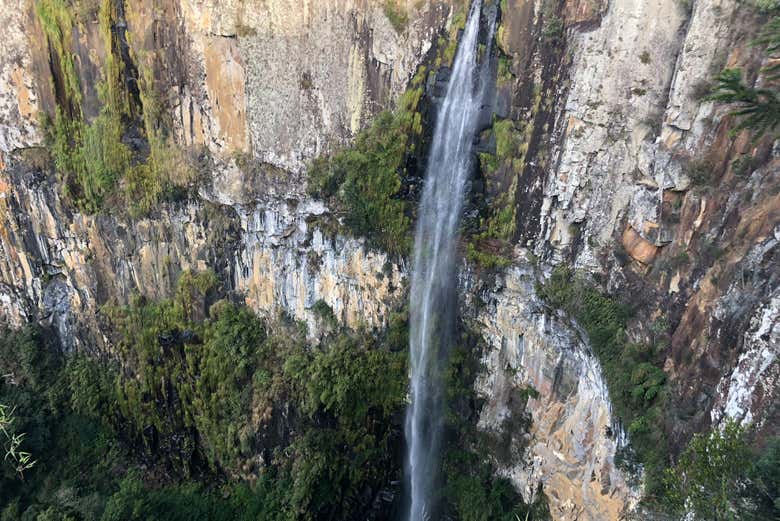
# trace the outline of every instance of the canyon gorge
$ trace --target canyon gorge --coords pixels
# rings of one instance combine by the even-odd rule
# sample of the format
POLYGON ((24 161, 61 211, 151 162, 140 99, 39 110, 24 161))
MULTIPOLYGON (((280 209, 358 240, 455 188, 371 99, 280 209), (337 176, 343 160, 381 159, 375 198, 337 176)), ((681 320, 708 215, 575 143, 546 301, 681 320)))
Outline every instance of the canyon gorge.
POLYGON ((462 0, 0 0, 0 349, 0 418, 16 415, 11 432, 26 433, 0 477, 0 519, 405 519, 409 500, 405 472, 404 414, 411 399, 408 357, 422 298, 413 295, 415 268, 452 273, 452 288, 435 288, 441 309, 431 320, 452 323, 449 353, 436 371, 443 384, 441 483, 426 486, 443 506, 435 519, 533 520, 726 519, 775 519, 780 503, 776 465, 780 460, 778 394, 780 387, 780 77, 780 4, 767 0, 485 0, 473 27, 474 73, 453 67, 472 3, 462 0), (450 267, 412 253, 431 173, 457 155, 436 147, 436 122, 447 110, 447 89, 476 73, 484 90, 465 129, 464 181, 450 267), (730 493, 697 497, 707 486, 693 483, 705 444, 722 438, 736 447, 724 460, 751 463, 741 475, 715 477, 730 493), (27 469, 15 456, 28 450, 37 461, 27 469))

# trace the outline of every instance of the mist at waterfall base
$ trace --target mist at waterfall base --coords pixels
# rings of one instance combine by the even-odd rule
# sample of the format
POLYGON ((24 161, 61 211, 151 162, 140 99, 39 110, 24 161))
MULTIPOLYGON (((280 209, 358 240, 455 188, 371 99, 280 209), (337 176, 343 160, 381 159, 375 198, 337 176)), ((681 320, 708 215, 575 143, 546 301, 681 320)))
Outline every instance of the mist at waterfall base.
POLYGON ((454 331, 457 304, 456 283, 456 247, 465 189, 473 163, 473 141, 476 135, 489 65, 495 24, 495 5, 491 9, 489 27, 482 61, 478 60, 480 20, 483 8, 481 0, 475 0, 471 7, 454 62, 445 98, 438 112, 418 215, 411 282, 410 311, 410 405, 407 411, 405 429, 407 448, 406 467, 409 498, 408 521, 421 521, 431 519, 435 516, 442 444, 444 407, 441 374, 454 331))

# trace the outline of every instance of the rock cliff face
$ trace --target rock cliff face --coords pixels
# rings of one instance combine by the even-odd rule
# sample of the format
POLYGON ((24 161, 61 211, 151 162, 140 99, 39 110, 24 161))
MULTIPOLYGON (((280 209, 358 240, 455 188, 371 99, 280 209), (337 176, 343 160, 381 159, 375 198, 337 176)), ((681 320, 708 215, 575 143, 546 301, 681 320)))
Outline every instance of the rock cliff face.
POLYGON ((640 492, 628 483, 626 475, 615 467, 615 450, 625 441, 614 425, 608 393, 598 362, 590 352, 582 332, 559 316, 549 314, 535 294, 534 286, 535 274, 531 269, 513 269, 507 271, 487 298, 489 304, 480 310, 477 319, 489 347, 483 361, 485 369, 477 385, 478 392, 487 402, 481 413, 479 427, 503 440, 505 454, 497 462, 501 473, 509 477, 528 499, 532 498, 541 482, 550 500, 551 513, 555 519, 619 519, 625 511, 634 508, 640 492), (525 410, 518 391, 531 386, 539 395, 530 398, 525 410), (520 436, 524 412, 531 414, 531 427, 527 436, 520 436))
MULTIPOLYGON (((492 279, 464 266, 464 313, 478 325, 488 345, 476 391, 486 400, 479 426, 504 440, 494 462, 529 499, 543 483, 555 520, 619 519, 636 506, 642 491, 614 464, 616 450, 627 440, 615 421, 600 366, 578 324, 544 307, 533 285, 558 264, 572 264, 612 293, 640 303, 627 335, 640 342, 650 336, 653 321, 666 322, 671 341, 664 355, 676 417, 669 434, 678 448, 694 432, 731 417, 776 432, 780 339, 780 249, 780 146, 728 133, 734 124, 724 110, 700 99, 702 84, 727 64, 744 66, 754 77, 762 64, 759 51, 748 46, 760 21, 735 0, 694 0, 688 13, 679 0, 569 0, 553 2, 505 0, 497 40, 512 78, 497 83, 494 111, 500 116, 527 123, 527 152, 522 167, 508 174, 516 187, 512 264, 492 279), (520 426, 524 411, 517 394, 530 385, 539 393, 528 401, 530 432, 520 426)), ((388 18, 386 3, 369 0, 123 1, 129 60, 164 91, 178 144, 201 148, 209 158, 197 193, 185 202, 163 205, 145 218, 128 218, 117 211, 85 216, 63 201, 51 168, 42 159, 40 113, 53 114, 58 92, 48 48, 31 0, 0 0, 0 241, 0 314, 13 325, 36 319, 53 323, 66 347, 111 349, 96 312, 106 301, 126 302, 134 292, 155 298, 169 294, 183 269, 213 269, 224 287, 260 313, 286 312, 317 330, 313 304, 323 299, 348 326, 382 326, 389 308, 405 299, 405 263, 331 228, 337 215, 305 194, 307 161, 345 144, 380 110, 391 107, 422 63, 428 66, 462 1, 399 2, 409 20, 399 26, 388 18)), ((90 23, 79 25, 72 35, 86 117, 95 117, 98 105, 95 83, 107 54, 90 23)))
MULTIPOLYGON (((309 308, 323 298, 348 325, 381 325, 383 304, 401 295, 403 274, 382 253, 367 251, 359 241, 321 232, 315 222, 327 211, 321 204, 301 199, 305 183, 299 174, 304 162, 346 140, 374 113, 391 104, 451 14, 446 3, 427 6, 401 37, 394 31, 379 5, 307 2, 211 5, 197 2, 167 3, 142 2, 125 4, 130 50, 164 87, 178 138, 182 144, 204 146, 216 157, 198 200, 182 207, 163 209, 161 215, 134 221, 74 214, 62 201, 42 169, 29 166, 20 151, 43 144, 36 117, 54 104, 49 71, 42 66, 48 59, 31 2, 19 2, 2 9, 10 38, 4 39, 2 140, 4 222, 3 299, 4 314, 16 325, 41 313, 57 324, 65 339, 77 345, 80 337, 72 328, 81 327, 109 297, 125 301, 133 291, 155 298, 167 294, 180 269, 215 269, 229 288, 245 293, 248 304, 259 311, 285 310, 302 319, 313 320, 309 308), (235 165, 238 153, 256 156, 250 172, 235 165)), ((85 52, 89 66, 100 67, 100 57, 85 52)), ((96 88, 82 80, 85 99, 96 88)))

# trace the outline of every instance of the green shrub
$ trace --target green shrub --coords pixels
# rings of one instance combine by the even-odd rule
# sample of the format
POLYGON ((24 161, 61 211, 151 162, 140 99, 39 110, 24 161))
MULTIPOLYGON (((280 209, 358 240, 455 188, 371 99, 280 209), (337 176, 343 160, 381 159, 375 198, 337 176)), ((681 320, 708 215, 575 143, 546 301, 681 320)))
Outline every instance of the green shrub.
POLYGON ((480 153, 480 166, 488 187, 487 191, 498 195, 481 210, 478 228, 467 236, 467 259, 488 270, 503 268, 511 263, 511 243, 516 231, 516 196, 518 184, 517 179, 524 165, 524 156, 526 152, 526 140, 523 132, 517 129, 511 119, 498 119, 493 122, 492 130, 496 143, 496 154, 480 153), (511 176, 510 185, 506 187, 506 176, 511 176))
MULTIPOLYGON (((740 120, 733 132, 749 129, 755 132, 757 138, 767 132, 774 132, 780 124, 780 94, 776 87, 760 88, 746 86, 743 81, 741 69, 724 69, 716 79, 716 84, 711 95, 706 99, 720 103, 734 104, 738 107, 729 113, 740 120)), ((764 25, 758 37, 752 44, 759 46, 763 46, 767 55, 771 58, 769 66, 765 67, 762 71, 769 83, 780 78, 780 64, 777 60, 780 56, 780 17, 774 17, 764 25)), ((761 1, 758 8, 769 9, 774 9, 778 6, 774 0, 761 1)))
POLYGON ((746 3, 759 10, 765 12, 771 12, 780 9, 780 1, 776 0, 739 0, 742 2, 746 3))
POLYGON ((739 69, 725 69, 716 79, 716 83, 713 93, 707 98, 714 102, 739 105, 731 114, 741 120, 734 130, 751 129, 759 135, 769 131, 774 131, 780 123, 780 97, 776 91, 764 88, 759 89, 747 86, 743 83, 742 74, 739 69))
POLYGON ((514 123, 511 119, 499 119, 494 122, 493 129, 496 140, 496 156, 499 161, 512 160, 520 155, 519 148, 522 142, 522 135, 515 130, 514 123))
POLYGON ((5 378, 0 379, 0 403, 14 403, 14 430, 27 433, 22 448, 32 453, 37 461, 36 466, 24 472, 24 483, 4 470, 0 472, 0 506, 4 508, 2 516, 15 520, 43 518, 60 519, 98 519, 103 502, 96 494, 106 492, 104 485, 121 460, 115 435, 101 418, 90 416, 94 412, 105 412, 102 406, 109 398, 104 395, 105 386, 95 383, 94 377, 104 382, 112 379, 111 368, 101 367, 98 362, 66 358, 51 340, 54 334, 29 326, 19 331, 0 331, 0 358, 5 378))
POLYGON ((394 475, 398 480, 398 462, 394 455, 400 436, 400 426, 393 422, 406 405, 406 353, 390 351, 377 345, 369 339, 344 333, 329 341, 325 349, 312 352, 300 352, 288 358, 284 365, 285 380, 290 381, 301 412, 306 416, 305 433, 292 446, 294 461, 290 469, 292 482, 291 501, 292 509, 302 518, 328 518, 337 511, 346 518, 360 511, 361 505, 359 498, 367 485, 374 489, 394 475), (331 425, 326 428, 314 428, 318 424, 331 425))
MULTIPOLYGON (((474 401, 474 383, 480 369, 478 336, 466 329, 457 343, 451 350, 442 375, 444 391, 445 419, 447 443, 442 465, 443 481, 441 496, 444 511, 453 519, 480 521, 527 519, 531 521, 540 521, 550 519, 546 498, 541 488, 537 493, 535 501, 531 505, 525 504, 508 479, 495 476, 486 441, 486 434, 478 431, 476 425, 479 414, 478 404, 474 401)), ((524 433, 515 425, 507 429, 507 435, 521 437, 524 433)), ((528 398, 536 392, 530 388, 521 394, 523 409, 528 398)))
POLYGON ((416 110, 423 89, 419 88, 408 91, 400 100, 396 113, 384 112, 379 114, 369 128, 358 134, 352 147, 341 150, 330 157, 315 159, 309 169, 309 193, 313 196, 328 200, 338 209, 344 211, 344 223, 354 235, 366 237, 370 245, 395 254, 405 255, 410 249, 410 205, 400 197, 401 181, 405 168, 406 154, 414 149, 411 139, 422 132, 421 114, 416 110))
POLYGON ((184 150, 169 140, 157 137, 150 139, 150 154, 146 161, 139 163, 125 171, 122 186, 122 195, 126 203, 131 216, 138 217, 148 215, 161 201, 179 199, 180 194, 185 194, 197 177, 197 171, 190 158, 184 150))
POLYGON ((278 483, 265 477, 252 486, 241 484, 226 485, 221 491, 209 489, 197 483, 183 483, 154 489, 145 484, 142 476, 137 473, 129 473, 119 484, 118 489, 109 499, 100 521, 253 521, 257 520, 272 521, 292 521, 292 517, 286 512, 281 490, 278 483))
POLYGON ((399 0, 385 0, 383 7, 384 14, 388 19, 397 33, 403 33, 409 21, 408 14, 403 6, 399 4, 399 0))
POLYGON ((507 83, 515 77, 511 71, 511 66, 510 59, 502 55, 499 59, 497 70, 497 78, 499 83, 507 83))
POLYGON ((76 71, 74 56, 70 48, 74 24, 71 7, 67 0, 38 0, 35 5, 35 10, 51 49, 56 53, 64 90, 65 99, 61 101, 67 104, 65 108, 69 114, 80 117, 81 102, 82 98, 79 77, 76 71))
POLYGON ((206 308, 213 295, 216 278, 210 273, 183 273, 174 297, 155 302, 136 297, 129 306, 108 306, 102 311, 113 331, 120 364, 60 352, 36 329, 0 333, 0 363, 14 379, 0 378, 0 402, 17 405, 14 426, 28 434, 23 448, 40 460, 21 482, 11 469, 0 468, 0 511, 8 519, 35 519, 39 516, 70 516, 79 520, 174 520, 183 519, 236 520, 350 519, 365 514, 376 491, 400 478, 401 414, 406 403, 407 368, 404 348, 408 337, 403 312, 393 317, 391 330, 377 338, 367 333, 334 332, 316 347, 305 346, 305 334, 295 322, 280 319, 271 326, 243 307, 222 300, 206 308), (262 456, 266 464, 260 469, 254 463, 262 456))
POLYGON ((74 21, 70 12, 71 6, 63 0, 41 0, 36 5, 36 12, 52 49, 57 53, 65 88, 65 99, 59 99, 53 122, 44 118, 44 129, 63 193, 80 210, 87 213, 96 213, 102 209, 107 198, 118 193, 132 216, 145 215, 170 194, 187 187, 195 180, 196 171, 188 157, 166 134, 162 107, 153 87, 154 83, 149 71, 138 83, 141 94, 143 125, 149 146, 149 157, 136 158, 123 140, 129 128, 138 125, 139 108, 127 88, 125 64, 121 56, 121 44, 118 40, 116 3, 108 0, 78 2, 77 9, 97 9, 99 30, 106 50, 101 79, 97 86, 98 97, 102 104, 99 114, 92 122, 84 121, 81 110, 82 96, 70 44, 74 21))
POLYGON ((312 305, 312 311, 323 324, 329 327, 334 327, 339 323, 333 311, 332 307, 323 300, 319 299, 312 305))
POLYGON ((201 318, 202 302, 215 281, 207 275, 185 275, 174 299, 154 303, 139 301, 129 307, 105 310, 120 333, 123 366, 133 368, 133 374, 118 379, 120 409, 138 436, 151 425, 157 433, 159 449, 179 451, 172 462, 184 474, 194 471, 189 462, 201 451, 214 468, 235 472, 261 448, 258 432, 264 425, 252 421, 252 411, 270 411, 282 406, 300 416, 297 434, 287 450, 289 456, 276 459, 282 478, 288 485, 285 506, 302 519, 329 512, 354 513, 366 505, 358 499, 368 485, 375 489, 399 471, 393 447, 397 445, 401 432, 395 422, 406 403, 406 354, 401 351, 390 352, 370 337, 343 333, 324 339, 319 349, 304 349, 304 333, 284 329, 270 334, 266 325, 246 309, 221 301, 211 307, 206 318, 201 318), (184 433, 192 437, 189 443, 177 445, 172 441, 184 433), (184 340, 184 331, 194 332, 184 340))
POLYGON ((79 120, 71 120, 58 108, 53 123, 45 125, 47 140, 65 194, 84 212, 95 212, 100 208, 105 198, 113 189, 117 181, 130 165, 131 155, 129 148, 121 142, 123 127, 118 116, 103 110, 90 126, 79 120))
POLYGON ((756 517, 760 518, 762 514, 766 519, 780 518, 780 437, 776 436, 768 440, 762 451, 750 458, 755 464, 750 474, 750 481, 752 485, 749 491, 755 505, 756 517))
MULTIPOLYGON (((757 39, 751 43, 755 46, 763 46, 766 52, 773 60, 770 64, 763 68, 761 72, 765 75, 767 80, 772 81, 780 79, 780 64, 776 62, 780 55, 780 16, 776 16, 763 26, 763 27, 757 39)), ((776 0, 771 0, 775 4, 773 9, 780 9, 776 0)), ((768 0, 765 4, 769 4, 768 0)))
POLYGON ((149 145, 149 154, 145 161, 139 162, 125 172, 122 187, 122 195, 131 216, 139 217, 149 214, 163 200, 176 200, 179 194, 185 193, 197 179, 198 172, 189 154, 174 142, 167 130, 173 123, 169 121, 170 115, 166 114, 150 68, 146 68, 139 82, 140 99, 142 107, 144 132, 149 145))
POLYGON ((264 325, 248 309, 240 308, 223 301, 212 307, 210 320, 204 332, 203 345, 198 349, 197 358, 194 352, 188 353, 190 359, 197 360, 200 371, 195 384, 191 407, 195 426, 201 435, 208 459, 231 466, 237 466, 241 456, 247 456, 251 448, 250 440, 251 430, 247 424, 250 414, 250 406, 255 383, 261 382, 254 376, 263 370, 259 357, 263 355, 264 343, 267 337, 264 325))
POLYGON ((543 494, 539 493, 539 502, 527 507, 508 479, 494 477, 491 466, 472 452, 462 451, 450 451, 445 462, 445 472, 448 477, 447 487, 445 491, 446 497, 450 498, 458 519, 464 521, 514 521, 525 518, 538 521, 549 518, 543 494))
POLYGON ((505 268, 511 264, 511 260, 500 253, 491 252, 486 250, 484 246, 479 246, 473 242, 467 243, 466 257, 468 261, 488 270, 495 270, 505 268))
POLYGON ((546 19, 542 32, 542 36, 546 39, 553 42, 558 40, 564 35, 564 24, 562 19, 557 16, 553 16, 547 20, 546 19))
POLYGON ((674 471, 667 473, 668 483, 671 492, 669 498, 682 509, 688 504, 697 516, 715 521, 735 519, 732 507, 739 487, 738 478, 746 472, 748 463, 748 450, 743 438, 744 430, 736 423, 731 422, 721 431, 716 430, 706 435, 696 434, 680 458, 674 471))
POLYGON ((684 170, 694 186, 707 186, 712 184, 717 169, 717 165, 709 159, 695 159, 688 162, 684 170))
POLYGON ((681 513, 692 511, 698 518, 716 521, 777 519, 780 514, 780 464, 780 438, 771 438, 763 451, 757 454, 752 451, 747 442, 745 428, 730 419, 721 429, 716 428, 709 432, 694 435, 675 466, 667 470, 665 481, 668 490, 667 501, 673 511, 681 513))

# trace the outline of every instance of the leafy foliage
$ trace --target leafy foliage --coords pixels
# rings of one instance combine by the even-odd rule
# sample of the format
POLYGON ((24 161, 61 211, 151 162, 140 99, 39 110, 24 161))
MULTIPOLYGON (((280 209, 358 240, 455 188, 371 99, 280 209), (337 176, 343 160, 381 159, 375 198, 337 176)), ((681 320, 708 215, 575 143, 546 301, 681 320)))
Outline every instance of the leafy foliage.
POLYGON ((770 12, 777 11, 780 7, 780 1, 776 0, 740 0, 741 2, 746 3, 751 6, 762 12, 770 12))
POLYGON ((666 484, 668 488, 668 502, 676 512, 694 511, 697 518, 719 521, 775 519, 780 515, 780 505, 777 500, 780 493, 780 457, 779 453, 780 439, 776 438, 771 440, 762 454, 753 455, 747 443, 745 428, 734 421, 729 421, 720 429, 714 429, 708 433, 696 434, 680 457, 677 465, 666 472, 666 484))
POLYGON ((27 432, 23 444, 24 450, 34 454, 37 461, 35 466, 25 471, 23 482, 11 472, 0 472, 0 519, 28 520, 45 519, 98 519, 103 501, 96 495, 109 493, 105 486, 106 478, 112 475, 120 458, 115 435, 104 422, 87 414, 103 402, 96 387, 89 385, 83 390, 85 372, 95 375, 112 375, 110 367, 98 367, 96 362, 75 356, 66 362, 55 346, 47 340, 51 337, 31 325, 20 331, 0 331, 0 364, 4 369, 4 378, 0 379, 0 402, 13 404, 15 419, 11 427, 14 433, 27 432), (75 389, 81 391, 71 396, 70 391, 75 389))
POLYGON ((488 193, 498 194, 482 209, 484 215, 480 217, 478 230, 470 236, 467 245, 467 259, 486 269, 502 268, 510 264, 509 245, 516 231, 516 204, 517 182, 515 174, 522 170, 527 145, 523 133, 516 129, 512 120, 506 119, 499 119, 493 122, 492 132, 496 142, 496 154, 483 153, 479 156, 481 170, 488 186, 488 193), (506 186, 505 176, 512 178, 510 186, 506 186))
POLYGON ((201 447, 210 462, 217 467, 235 468, 241 455, 247 455, 252 448, 250 442, 249 409, 255 390, 254 373, 258 371, 266 334, 264 325, 248 311, 227 302, 219 302, 212 307, 206 320, 206 299, 217 282, 212 272, 196 274, 186 273, 180 278, 176 298, 152 303, 139 299, 130 306, 104 309, 120 336, 117 344, 124 367, 133 372, 117 381, 119 408, 123 417, 129 420, 135 437, 152 453, 160 451, 184 474, 193 472, 201 447))
POLYGON ((322 157, 315 160, 309 170, 309 193, 313 196, 328 200, 334 206, 344 212, 344 222, 353 235, 366 237, 371 245, 395 254, 406 254, 410 247, 410 207, 400 194, 402 178, 405 172, 407 152, 414 152, 414 138, 422 133, 421 115, 417 109, 423 89, 418 87, 408 91, 400 98, 396 112, 383 112, 377 116, 370 127, 358 134, 352 147, 343 149, 329 157, 322 157))
POLYGON ((24 447, 41 460, 30 472, 25 488, 10 468, 0 476, 0 510, 12 519, 130 520, 135 519, 213 519, 220 520, 365 519, 375 493, 400 477, 400 416, 406 400, 406 336, 403 315, 393 318, 393 326, 381 339, 367 333, 332 332, 315 348, 305 346, 305 332, 296 323, 281 319, 272 328, 245 308, 222 300, 210 306, 216 282, 212 273, 183 274, 174 297, 155 302, 137 298, 129 306, 107 306, 103 313, 115 328, 119 365, 72 355, 63 356, 34 329, 0 335, 0 360, 10 376, 0 382, 0 402, 17 405, 15 427, 29 433, 24 447), (222 486, 206 486, 193 479, 204 474, 222 486), (160 473, 185 480, 159 479, 160 473), (261 455, 266 463, 261 468, 255 465, 261 455), (254 477, 251 484, 240 479, 245 476, 254 477))
MULTIPOLYGON (((451 351, 443 376, 445 395, 445 420, 448 442, 442 467, 444 479, 442 490, 445 511, 456 519, 464 521, 479 521, 498 520, 515 521, 520 518, 535 521, 550 519, 546 498, 540 488, 535 501, 529 505, 525 504, 508 479, 496 477, 487 454, 486 435, 477 431, 476 424, 479 412, 473 398, 474 381, 479 370, 477 338, 465 330, 458 343, 451 351)), ((514 426, 512 435, 522 435, 514 426)), ((524 409, 527 397, 521 401, 524 409)))
POLYGON ((125 172, 121 192, 132 216, 143 216, 152 211, 161 201, 181 199, 197 179, 197 168, 191 156, 174 142, 168 131, 172 124, 169 120, 170 115, 166 114, 150 68, 145 70, 139 82, 140 98, 143 111, 143 122, 144 132, 149 145, 149 154, 144 161, 139 162, 125 172))
MULTIPOLYGON (((756 88, 744 84, 741 69, 724 69, 716 79, 716 84, 711 95, 707 99, 717 102, 738 105, 730 114, 739 118, 740 122, 734 130, 750 129, 756 132, 757 138, 767 132, 774 132, 780 124, 780 94, 776 87, 756 88)), ((758 37, 752 44, 765 47, 765 51, 772 60, 769 65, 762 70, 766 80, 770 83, 780 79, 780 23, 780 17, 776 16, 764 25, 758 37)), ((777 9, 776 3, 772 0, 757 5, 760 9, 767 10, 777 9)))
POLYGON ((383 346, 377 345, 370 337, 341 334, 329 340, 327 349, 314 352, 298 351, 287 359, 284 365, 285 379, 292 383, 292 392, 303 416, 304 435, 292 443, 294 459, 291 469, 291 504, 298 519, 337 519, 359 515, 363 506, 360 497, 366 485, 376 489, 387 477, 388 469, 395 469, 400 456, 400 425, 393 421, 405 407, 406 384, 406 354, 390 341, 383 346))
POLYGON ((699 434, 695 435, 680 459, 674 472, 667 473, 674 501, 683 509, 688 505, 698 516, 715 521, 735 519, 732 507, 739 489, 738 478, 746 472, 748 464, 748 449, 743 439, 744 431, 736 422, 729 422, 722 431, 715 430, 708 434, 699 434))
POLYGON ((491 466, 474 452, 462 451, 450 451, 445 466, 448 479, 446 494, 452 501, 458 519, 462 521, 515 521, 519 519, 527 519, 531 521, 550 519, 548 508, 543 494, 540 490, 534 503, 530 505, 525 505, 508 479, 494 478, 491 466))
POLYGON ((80 106, 82 97, 79 77, 76 70, 74 57, 70 49, 70 41, 74 24, 71 8, 67 0, 38 0, 35 5, 35 10, 49 44, 56 55, 63 86, 63 94, 65 99, 61 99, 70 115, 80 115, 80 106))
POLYGON ((24 471, 31 469, 36 462, 30 453, 22 450, 21 446, 26 433, 11 433, 10 430, 14 421, 14 409, 10 408, 6 405, 0 404, 0 433, 4 439, 3 443, 4 461, 11 465, 20 478, 24 478, 24 471))
POLYGON ((750 479, 753 486, 753 496, 756 507, 757 519, 763 512, 767 518, 780 518, 780 437, 776 436, 769 440, 764 448, 754 460, 755 464, 750 475, 750 479))
POLYGON ((221 491, 210 490, 196 483, 187 483, 150 490, 143 482, 141 476, 136 473, 129 473, 119 484, 118 489, 109 499, 100 521, 254 521, 259 519, 271 521, 284 521, 293 519, 282 510, 281 492, 277 484, 267 477, 262 479, 253 486, 238 484, 226 486, 221 491))
MULTIPOLYGON (((767 80, 772 81, 780 79, 780 63, 777 63, 776 59, 780 57, 780 16, 776 16, 769 21, 762 29, 758 37, 752 44, 756 46, 764 46, 766 54, 775 59, 775 61, 766 66, 762 71, 766 76, 767 80)), ((774 8, 778 8, 776 4, 774 8)))
POLYGON ((758 88, 748 87, 744 84, 741 71, 737 69, 725 69, 716 79, 717 84, 714 89, 714 93, 707 98, 713 101, 731 104, 737 104, 738 108, 730 113, 742 119, 735 130, 754 129, 759 135, 769 131, 774 131, 780 123, 780 98, 777 91, 766 88, 758 88))
POLYGON ((400 5, 398 0, 384 0, 383 9, 385 15, 398 33, 402 33, 405 29, 408 23, 408 14, 406 11, 404 6, 400 5))
POLYGON ((73 55, 70 49, 75 20, 71 13, 72 6, 64 0, 40 0, 36 5, 36 12, 52 49, 56 54, 64 86, 53 119, 44 117, 43 123, 49 148, 65 195, 82 211, 90 213, 100 212, 109 196, 118 192, 132 215, 139 216, 147 213, 170 193, 180 191, 195 180, 195 170, 186 154, 172 143, 161 124, 162 110, 149 78, 142 78, 139 83, 142 107, 138 107, 127 87, 128 81, 116 24, 117 4, 109 0, 100 0, 99 4, 78 2, 78 13, 97 13, 97 19, 105 50, 102 77, 97 86, 98 96, 102 104, 99 114, 91 123, 84 119, 81 109, 82 95, 73 55), (143 124, 149 148, 148 156, 128 146, 125 139, 129 129, 137 124, 138 112, 143 112, 143 124))
POLYGON ((96 212, 101 206, 105 198, 113 189, 117 181, 129 167, 131 159, 130 149, 121 142, 123 126, 118 116, 105 109, 101 113, 89 126, 78 120, 70 120, 58 107, 53 124, 47 126, 47 141, 54 159, 54 163, 63 185, 64 194, 70 198, 82 210, 89 213, 96 212))

